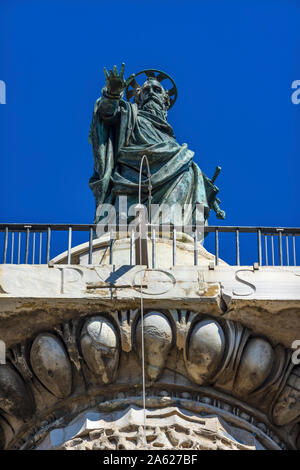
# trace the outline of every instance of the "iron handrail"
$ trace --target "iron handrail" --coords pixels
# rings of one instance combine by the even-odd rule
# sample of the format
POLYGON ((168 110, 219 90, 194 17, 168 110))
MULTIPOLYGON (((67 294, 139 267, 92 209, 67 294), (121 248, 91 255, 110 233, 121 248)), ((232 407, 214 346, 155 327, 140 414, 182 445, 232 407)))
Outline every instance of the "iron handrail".
MULTIPOLYGON (((300 236, 300 227, 273 227, 251 226, 203 226, 195 225, 187 227, 177 226, 166 224, 145 224, 152 241, 152 267, 155 267, 155 245, 156 235, 165 230, 172 234, 173 243, 172 264, 176 266, 176 241, 179 231, 194 236, 194 265, 198 265, 198 248, 199 232, 214 233, 215 239, 215 264, 219 265, 219 233, 235 233, 236 265, 240 266, 240 233, 257 233, 257 261, 259 265, 263 265, 263 251, 264 253, 265 265, 269 266, 268 240, 270 236, 271 244, 271 260, 270 265, 275 265, 274 237, 277 237, 279 266, 283 266, 285 257, 286 265, 290 266, 290 252, 289 241, 292 236, 292 264, 296 267, 296 236, 300 236), (284 237, 286 247, 284 251, 283 244, 284 237), (264 249, 261 241, 264 236, 264 249)), ((32 264, 37 258, 40 265, 44 257, 47 264, 50 260, 51 232, 62 231, 68 232, 68 238, 67 263, 71 264, 72 233, 77 231, 89 233, 89 264, 92 264, 94 235, 99 224, 60 224, 45 223, 41 224, 35 223, 0 223, 0 233, 4 231, 3 256, 3 264, 7 263, 8 253, 12 264, 15 259, 15 252, 17 251, 17 264, 23 259, 26 265, 29 261, 29 247, 31 238, 32 264), (21 254, 21 233, 26 233, 24 258, 21 254), (45 256, 42 256, 43 233, 47 233, 45 256), (9 235, 11 240, 10 253, 8 247, 9 235), (18 236, 17 247, 15 251, 16 234, 18 236), (39 233, 39 248, 36 235, 39 233)), ((110 265, 113 261, 114 232, 128 231, 127 225, 111 225, 103 224, 102 228, 106 227, 110 234, 109 253, 110 265)), ((133 264, 133 247, 135 236, 132 240, 132 233, 130 233, 130 264, 133 264)))

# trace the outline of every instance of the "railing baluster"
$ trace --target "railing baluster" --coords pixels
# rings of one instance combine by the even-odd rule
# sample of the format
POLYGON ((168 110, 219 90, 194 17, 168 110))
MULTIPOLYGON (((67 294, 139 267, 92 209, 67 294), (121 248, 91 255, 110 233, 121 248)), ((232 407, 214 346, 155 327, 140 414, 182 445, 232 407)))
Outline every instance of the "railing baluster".
POLYGON ((133 260, 134 244, 134 230, 131 231, 130 240, 130 265, 133 266, 133 260))
MULTIPOLYGON (((58 231, 68 232, 68 238, 66 255, 63 262, 72 264, 72 244, 74 250, 73 231, 82 231, 89 232, 89 236, 86 251, 88 263, 93 264, 93 258, 94 224, 37 224, 29 225, 0 223, 0 229, 3 233, 3 264, 9 263, 40 264, 45 263, 50 264, 51 240, 53 230, 58 231)), ((215 265, 220 265, 220 247, 219 232, 232 233, 235 239, 232 244, 230 253, 224 253, 224 257, 235 256, 236 266, 240 266, 243 261, 240 244, 240 234, 245 233, 257 234, 258 265, 264 266, 288 266, 297 265, 296 255, 296 237, 300 237, 300 227, 278 227, 208 226, 204 229, 206 233, 214 232, 215 253, 214 260, 215 265), (278 249, 276 245, 276 237, 278 241, 278 249)), ((160 226, 152 224, 147 224, 149 248, 152 244, 152 268, 155 269, 156 264, 157 239, 157 226, 160 231, 160 226)), ((135 231, 130 229, 128 255, 130 264, 133 265, 135 259, 139 254, 139 247, 135 231)), ((109 224, 109 231, 110 235, 106 252, 107 262, 113 263, 115 243, 119 234, 109 224)), ((201 233, 196 225, 192 225, 190 233, 193 237, 194 253, 194 266, 199 264, 199 253, 198 246, 201 233)), ((178 259, 177 252, 177 226, 172 229, 172 260, 169 266, 177 266, 178 259)), ((142 247, 143 263, 148 265, 148 248, 144 243, 142 247)), ((255 256, 253 262, 256 261, 255 256)))
POLYGON ((194 234, 194 265, 197 266, 198 264, 198 240, 197 233, 197 229, 196 227, 194 234))
POLYGON ((288 234, 286 234, 286 252, 287 266, 289 266, 289 247, 288 234))
POLYGON ((35 264, 35 237, 36 233, 34 231, 33 233, 33 237, 32 252, 32 264, 35 264))
POLYGON ((261 231, 262 230, 258 229, 257 233, 258 251, 258 262, 261 267, 262 264, 262 255, 261 238, 261 231))
POLYGON ((236 235, 236 265, 239 266, 240 264, 240 256, 239 239, 239 231, 237 228, 235 233, 236 235))
POLYGON ((90 227, 89 238, 89 258, 88 263, 91 264, 92 264, 93 250, 93 227, 90 227))
POLYGON ((219 263, 219 239, 218 234, 219 236, 219 231, 217 227, 215 230, 215 265, 218 265, 219 263))
POLYGON ((282 233, 283 232, 279 231, 279 262, 281 267, 283 264, 282 246, 282 233))
POLYGON ((29 240, 30 230, 28 226, 26 229, 26 236, 25 253, 25 264, 28 264, 29 246, 29 240))
POLYGON ((110 235, 110 243, 109 260, 109 264, 113 264, 113 243, 114 239, 113 238, 113 234, 111 230, 110 235))
POLYGON ((172 258, 173 266, 177 265, 176 264, 176 230, 177 229, 173 228, 173 241, 172 245, 173 245, 172 255, 174 256, 172 256, 173 260, 172 258))
POLYGON ((152 267, 154 270, 155 266, 155 228, 153 228, 152 231, 152 267))
POLYGON ((18 235, 18 257, 17 261, 19 265, 20 263, 21 247, 21 232, 19 232, 18 235))
POLYGON ((42 232, 40 232, 39 237, 39 264, 43 263, 42 262, 42 232))
POLYGON ((46 264, 48 264, 50 260, 50 252, 51 236, 51 229, 49 226, 47 229, 47 239, 46 256, 46 264))
POLYGON ((71 253, 72 237, 72 227, 69 227, 68 230, 68 249, 67 264, 71 264, 71 253))
POLYGON ((267 236, 265 233, 264 237, 265 241, 265 265, 268 266, 268 249, 267 240, 267 236))
POLYGON ((14 232, 12 232, 11 235, 11 264, 13 264, 14 250, 14 232))
POLYGON ((6 264, 7 251, 8 241, 8 227, 6 227, 5 230, 4 246, 3 259, 3 264, 6 264))

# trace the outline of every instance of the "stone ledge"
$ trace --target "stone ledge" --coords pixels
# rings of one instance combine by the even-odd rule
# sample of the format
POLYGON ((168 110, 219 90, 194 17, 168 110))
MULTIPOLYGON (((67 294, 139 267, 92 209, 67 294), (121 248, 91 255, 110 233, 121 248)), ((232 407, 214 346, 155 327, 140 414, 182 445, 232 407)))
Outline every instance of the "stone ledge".
POLYGON ((5 338, 8 344, 22 340, 24 333, 35 332, 41 328, 55 324, 58 320, 65 321, 74 317, 106 310, 129 309, 140 308, 141 288, 145 308, 183 308, 237 321, 254 330, 257 334, 266 335, 274 342, 279 342, 288 347, 300 336, 300 267, 262 267, 256 270, 249 266, 238 267, 232 266, 217 266, 212 270, 202 266, 174 267, 168 270, 160 269, 154 270, 148 269, 144 266, 119 266, 113 265, 101 266, 55 265, 51 267, 44 265, 1 265, 0 270, 0 337, 5 338))

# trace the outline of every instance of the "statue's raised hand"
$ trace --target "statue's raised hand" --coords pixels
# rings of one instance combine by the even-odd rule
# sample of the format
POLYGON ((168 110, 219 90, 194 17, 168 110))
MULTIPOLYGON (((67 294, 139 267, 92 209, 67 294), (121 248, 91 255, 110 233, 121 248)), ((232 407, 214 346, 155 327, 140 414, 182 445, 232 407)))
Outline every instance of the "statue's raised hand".
POLYGON ((124 73, 125 63, 122 63, 119 75, 116 65, 114 65, 113 70, 109 70, 109 73, 104 66, 104 70, 106 81, 106 88, 108 95, 111 95, 111 97, 120 98, 123 91, 135 76, 133 73, 126 81, 124 78, 124 73))

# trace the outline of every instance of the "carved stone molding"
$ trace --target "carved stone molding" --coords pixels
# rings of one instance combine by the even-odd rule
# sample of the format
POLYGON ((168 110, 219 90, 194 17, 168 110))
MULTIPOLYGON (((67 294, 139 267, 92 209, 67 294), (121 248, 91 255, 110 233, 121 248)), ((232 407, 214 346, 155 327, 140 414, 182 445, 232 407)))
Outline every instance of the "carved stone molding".
POLYGON ((49 434, 37 449, 54 448, 68 450, 97 450, 108 449, 115 450, 124 449, 128 450, 141 449, 188 449, 211 450, 253 450, 262 447, 250 432, 228 424, 223 419, 216 416, 206 417, 200 417, 177 407, 152 408, 146 410, 146 419, 147 425, 145 431, 143 425, 143 409, 130 406, 124 409, 120 409, 114 416, 112 421, 107 413, 102 414, 96 411, 85 412, 80 415, 64 429, 63 440, 74 433, 75 427, 80 428, 79 432, 73 437, 60 444, 49 434), (92 414, 93 421, 88 420, 92 414))
MULTIPOLYGON (((279 345, 273 345, 267 338, 259 337, 239 323, 188 310, 146 309, 144 313, 144 332, 146 396, 152 393, 150 388, 155 385, 155 396, 167 388, 166 398, 178 392, 178 387, 191 395, 191 404, 200 402, 213 407, 213 412, 220 416, 220 410, 229 407, 228 415, 236 417, 233 410, 236 403, 241 403, 242 413, 249 417, 248 428, 257 419, 265 433, 269 428, 269 437, 263 445, 268 448, 272 447, 271 441, 281 448, 296 448, 299 431, 300 407, 299 367, 294 367, 290 359, 290 351, 279 345), (210 396, 205 398, 202 391, 208 387, 210 396), (219 396, 223 397, 225 408, 221 407, 219 396)), ((4 448, 35 447, 50 426, 66 426, 66 416, 76 417, 80 410, 91 408, 93 400, 107 403, 107 395, 122 393, 130 397, 134 396, 133 392, 141 388, 141 311, 136 310, 105 311, 75 319, 41 332, 8 350, 7 364, 0 366, 0 442, 4 448)), ((149 431, 149 445, 154 442, 164 442, 169 445, 170 435, 165 442, 160 436, 162 427, 158 425, 149 431)), ((84 446, 103 446, 107 439, 102 432, 100 439, 84 441, 84 446)), ((189 435, 191 448, 197 448, 196 436, 189 435)), ((125 440, 129 442, 127 438, 120 436, 120 442, 125 440)), ((223 446, 221 437, 218 445, 223 446)), ((226 417, 227 423, 233 418, 226 417)))

